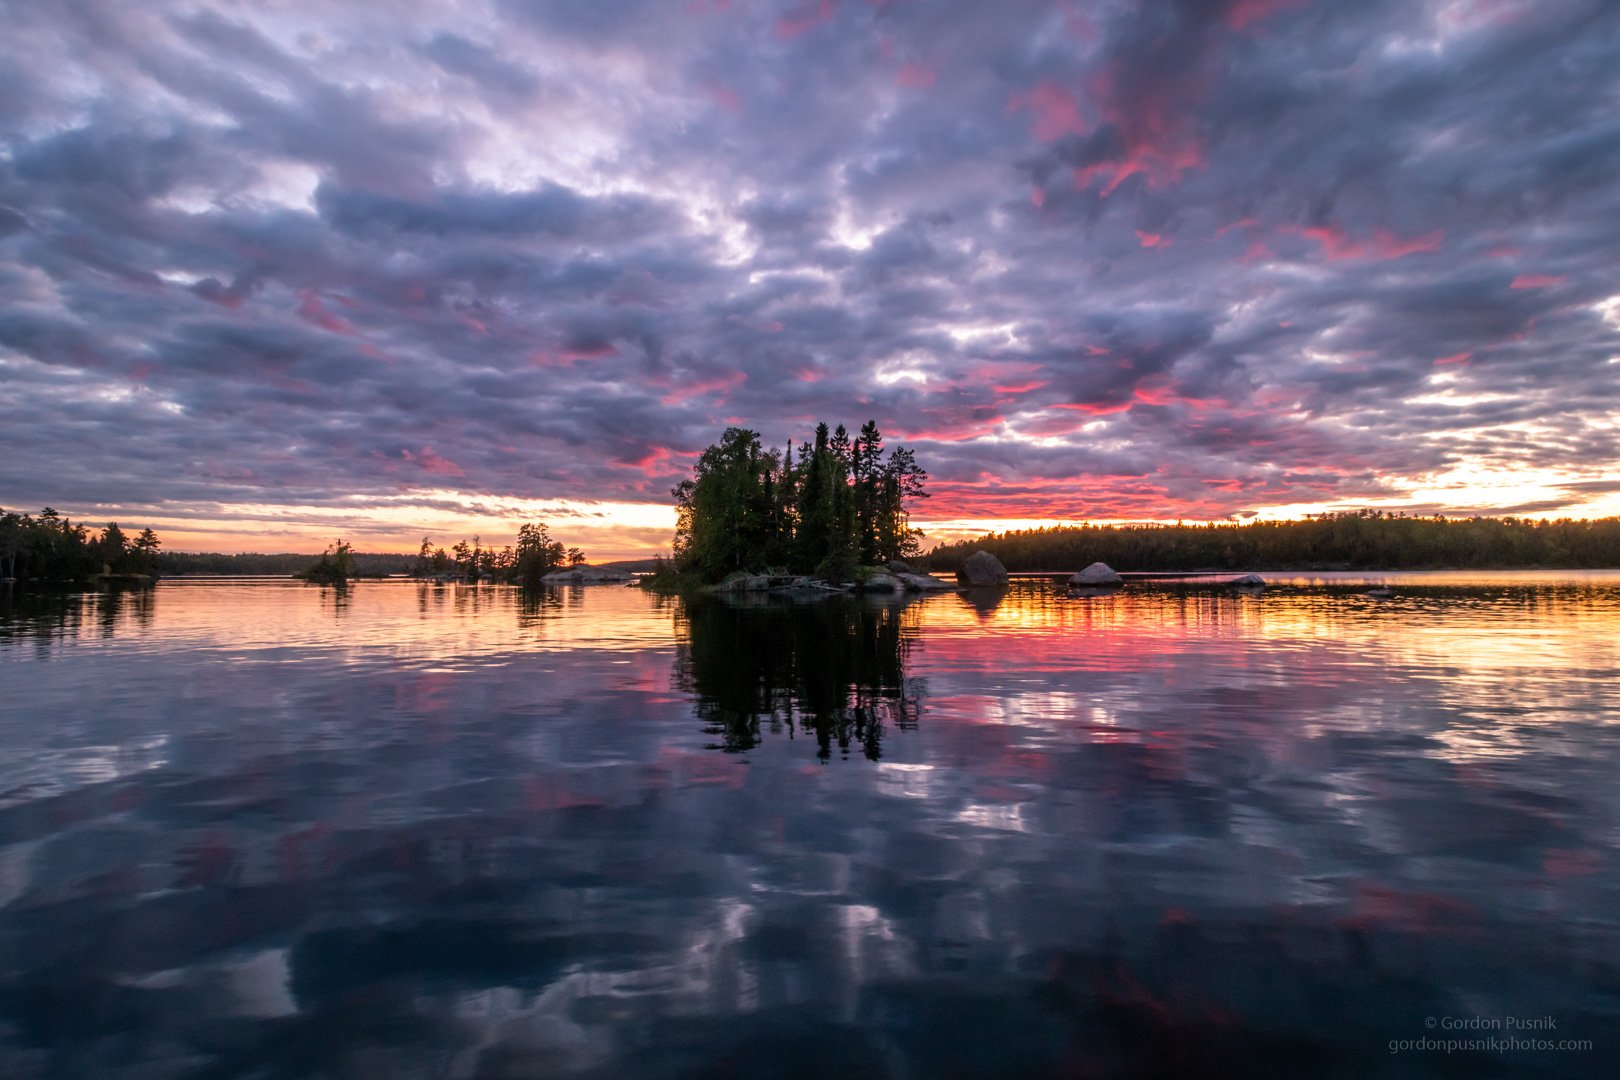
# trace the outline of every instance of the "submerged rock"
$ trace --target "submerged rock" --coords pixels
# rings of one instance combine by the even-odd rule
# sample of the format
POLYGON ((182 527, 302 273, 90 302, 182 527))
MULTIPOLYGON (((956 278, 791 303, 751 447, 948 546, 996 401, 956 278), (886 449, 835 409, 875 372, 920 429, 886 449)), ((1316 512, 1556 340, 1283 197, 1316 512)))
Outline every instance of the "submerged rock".
POLYGON ((1006 569, 994 555, 981 549, 968 556, 957 571, 958 580, 969 586, 1000 586, 1008 584, 1008 575, 1006 569))
POLYGON ((1387 586, 1381 586, 1370 590, 1364 594, 1367 598, 1382 599, 1388 599, 1394 597, 1395 593, 1394 588, 1387 586))
POLYGON ((1105 563, 1095 562, 1071 576, 1068 583, 1072 586, 1103 586, 1124 584, 1121 576, 1105 563))

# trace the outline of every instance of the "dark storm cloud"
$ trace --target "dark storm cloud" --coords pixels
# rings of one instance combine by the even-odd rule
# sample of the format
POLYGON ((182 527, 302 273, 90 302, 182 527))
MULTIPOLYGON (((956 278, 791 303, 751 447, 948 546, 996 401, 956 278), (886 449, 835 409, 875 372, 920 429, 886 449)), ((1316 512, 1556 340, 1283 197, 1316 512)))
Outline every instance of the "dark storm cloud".
POLYGON ((1620 245, 1619 12, 1598 0, 1332 4, 1294 0, 1080 4, 547 4, 330 6, 120 5, 82 0, 17 9, 0 64, 0 409, 9 452, 0 459, 0 503, 320 503, 454 487, 477 494, 657 500, 725 424, 746 423, 777 444, 823 418, 855 425, 869 418, 915 445, 936 480, 931 516, 1225 516, 1260 506, 1385 498, 1455 466, 1546 476, 1549 500, 1573 505, 1610 495, 1620 329, 1612 254, 1620 245))

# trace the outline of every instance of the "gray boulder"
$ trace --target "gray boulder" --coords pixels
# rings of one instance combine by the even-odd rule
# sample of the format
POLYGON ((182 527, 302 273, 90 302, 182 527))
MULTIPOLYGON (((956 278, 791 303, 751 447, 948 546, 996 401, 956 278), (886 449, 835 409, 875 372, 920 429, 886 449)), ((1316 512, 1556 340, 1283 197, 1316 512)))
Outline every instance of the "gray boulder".
POLYGON ((950 591, 954 588, 947 583, 935 577, 929 575, 910 573, 900 573, 896 575, 908 592, 927 592, 950 591))
POLYGON ((1229 587, 1237 590, 1250 591, 1257 591, 1263 589, 1267 582, 1259 575, 1250 573, 1239 577, 1228 583, 1229 587))
POLYGON ((906 561, 899 559, 893 559, 888 561, 887 568, 890 572, 899 575, 910 574, 914 572, 906 561))
POLYGON ((871 574, 860 582, 860 588, 863 593, 892 593, 902 591, 903 587, 901 580, 894 575, 883 573, 871 574))
POLYGON ((711 587, 711 591, 723 593, 747 593, 768 591, 771 587, 771 579, 766 575, 758 575, 738 572, 729 576, 721 582, 711 587))
POLYGON ((1102 562, 1095 562, 1071 576, 1068 583, 1072 586, 1095 586, 1118 585, 1123 584, 1123 580, 1119 574, 1102 562))
POLYGON ((978 550, 966 558, 957 572, 958 581, 970 586, 1005 586, 1008 582, 1008 575, 1005 568, 996 557, 987 551, 978 550))

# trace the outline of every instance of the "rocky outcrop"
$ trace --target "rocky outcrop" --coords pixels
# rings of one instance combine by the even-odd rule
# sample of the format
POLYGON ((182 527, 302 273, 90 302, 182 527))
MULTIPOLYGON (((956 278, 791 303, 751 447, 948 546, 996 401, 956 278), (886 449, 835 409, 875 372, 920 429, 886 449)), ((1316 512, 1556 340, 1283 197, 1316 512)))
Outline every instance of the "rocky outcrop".
POLYGON ((724 581, 708 587, 707 591, 724 594, 768 593, 777 594, 826 594, 844 592, 843 588, 803 575, 769 574, 753 574, 738 572, 727 577, 724 581))
POLYGON ((903 572, 895 575, 900 581, 908 592, 926 592, 953 591, 953 586, 933 576, 913 573, 903 572))
POLYGON ((981 549, 968 556, 957 571, 958 581, 970 586, 1005 586, 1008 582, 1008 575, 1004 566, 994 555, 981 549))
POLYGON ((835 585, 809 576, 776 574, 752 574, 738 571, 707 590, 722 594, 780 594, 827 595, 854 591, 866 594, 890 594, 950 591, 955 587, 932 576, 909 573, 897 574, 878 572, 869 574, 854 586, 835 585))
POLYGON ((1121 576, 1105 563, 1095 562, 1070 577, 1069 582, 1070 586, 1115 586, 1123 584, 1121 576))
POLYGON ((899 559, 890 559, 887 564, 887 568, 892 574, 901 575, 910 574, 914 571, 906 561, 899 559))
POLYGON ((710 587, 711 591, 725 593, 766 592, 771 588, 771 578, 767 575, 738 572, 729 576, 724 580, 710 587))
POLYGON ((579 566, 547 574, 541 579, 542 583, 555 585, 568 584, 621 584, 633 580, 633 575, 624 571, 599 567, 579 566))
POLYGON ((904 590, 903 582, 896 576, 885 573, 876 573, 868 576, 860 582, 860 590, 864 593, 894 593, 904 590))

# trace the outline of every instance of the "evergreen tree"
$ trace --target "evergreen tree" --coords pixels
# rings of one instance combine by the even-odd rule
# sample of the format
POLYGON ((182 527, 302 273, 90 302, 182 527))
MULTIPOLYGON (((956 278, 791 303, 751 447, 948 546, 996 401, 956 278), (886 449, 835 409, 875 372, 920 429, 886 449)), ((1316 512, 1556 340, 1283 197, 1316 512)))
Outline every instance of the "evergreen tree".
POLYGON ((514 581, 529 589, 538 586, 546 575, 560 568, 567 554, 563 544, 551 538, 546 525, 542 523, 524 524, 520 529, 513 559, 512 570, 514 581))
POLYGON ((101 562, 105 573, 121 574, 126 572, 126 556, 131 544, 116 522, 111 522, 103 531, 95 546, 95 555, 101 562))

